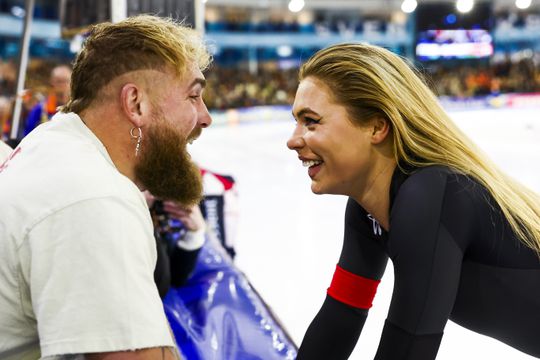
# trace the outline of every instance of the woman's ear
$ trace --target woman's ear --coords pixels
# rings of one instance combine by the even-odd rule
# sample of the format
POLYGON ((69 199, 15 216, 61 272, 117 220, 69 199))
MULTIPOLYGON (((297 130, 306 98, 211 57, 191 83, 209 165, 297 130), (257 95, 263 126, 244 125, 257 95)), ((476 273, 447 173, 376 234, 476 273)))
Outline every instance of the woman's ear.
POLYGON ((372 144, 379 144, 383 142, 387 137, 390 131, 391 127, 390 122, 386 118, 378 116, 372 119, 372 126, 373 132, 371 136, 371 140, 372 144))

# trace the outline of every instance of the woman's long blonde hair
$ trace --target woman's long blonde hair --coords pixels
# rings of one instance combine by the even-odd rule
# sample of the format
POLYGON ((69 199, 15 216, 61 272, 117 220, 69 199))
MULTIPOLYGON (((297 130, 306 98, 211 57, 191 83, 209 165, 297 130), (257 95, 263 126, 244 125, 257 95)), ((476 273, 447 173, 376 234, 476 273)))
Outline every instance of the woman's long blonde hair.
POLYGON ((540 255, 540 196, 503 173, 454 123, 442 108, 434 94, 421 79, 417 71, 408 65, 402 58, 383 48, 370 45, 350 43, 335 45, 319 51, 308 60, 300 69, 299 80, 312 77, 324 82, 330 89, 335 101, 345 106, 355 123, 360 124, 377 116, 382 116, 391 123, 395 158, 401 168, 415 168, 436 165, 448 166, 475 179, 486 188, 498 204, 513 230, 523 243, 534 250, 540 255))

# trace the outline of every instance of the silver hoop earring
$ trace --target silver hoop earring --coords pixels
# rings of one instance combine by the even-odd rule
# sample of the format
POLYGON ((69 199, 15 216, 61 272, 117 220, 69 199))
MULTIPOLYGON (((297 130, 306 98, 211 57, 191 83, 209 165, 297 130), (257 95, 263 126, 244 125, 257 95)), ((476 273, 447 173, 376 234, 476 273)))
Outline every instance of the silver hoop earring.
POLYGON ((135 152, 135 156, 137 157, 139 152, 142 138, 142 132, 141 128, 135 128, 136 127, 132 128, 131 127, 130 133, 131 137, 137 139, 137 142, 135 152), (136 135, 135 136, 134 131, 135 129, 138 130, 138 134, 136 135))

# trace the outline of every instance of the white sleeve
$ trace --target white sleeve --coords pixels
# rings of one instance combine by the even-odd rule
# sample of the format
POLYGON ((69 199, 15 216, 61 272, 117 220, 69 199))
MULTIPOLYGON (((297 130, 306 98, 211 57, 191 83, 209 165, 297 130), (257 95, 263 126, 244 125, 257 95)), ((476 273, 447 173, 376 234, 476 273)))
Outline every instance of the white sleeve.
POLYGON ((1 166, 6 159, 7 161, 7 159, 13 150, 13 149, 6 144, 1 140, 0 141, 0 164, 1 166))
POLYGON ((177 242, 177 246, 181 249, 188 251, 194 251, 200 249, 204 244, 206 239, 205 234, 206 234, 206 230, 204 227, 196 231, 186 231, 185 235, 177 242))
POLYGON ((29 266, 23 273, 31 292, 32 304, 38 327, 42 356, 127 350, 174 345, 162 304, 153 277, 156 260, 156 247, 148 211, 139 204, 130 203, 123 199, 109 197, 83 201, 55 212, 34 226, 30 232, 26 244, 18 251, 21 257, 27 256, 29 266))

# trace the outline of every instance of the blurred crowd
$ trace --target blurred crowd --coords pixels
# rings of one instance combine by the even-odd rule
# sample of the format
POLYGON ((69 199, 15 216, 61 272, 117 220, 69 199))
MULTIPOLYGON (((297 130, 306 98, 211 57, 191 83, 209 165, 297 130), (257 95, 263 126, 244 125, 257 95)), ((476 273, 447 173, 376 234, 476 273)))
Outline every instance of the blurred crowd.
MULTIPOLYGON (((271 12, 264 8, 238 8, 227 6, 221 6, 207 5, 205 12, 205 28, 207 32, 273 33, 280 32, 314 34, 334 33, 339 34, 358 34, 374 32, 381 34, 394 34, 407 31, 406 26, 406 16, 399 12, 387 13, 381 12, 365 13, 359 9, 332 10, 322 9, 292 13, 271 12)), ((538 8, 518 11, 515 7, 497 8, 493 15, 493 27, 504 31, 521 30, 526 30, 533 33, 537 32, 540 27, 540 13, 538 8)))
POLYGON ((206 74, 208 84, 205 90, 205 100, 209 109, 219 110, 223 110, 231 108, 239 108, 263 105, 269 105, 292 104, 297 85, 297 69, 282 70, 274 69, 259 69, 256 73, 230 68, 221 68, 217 66, 213 66, 206 74))
POLYGON ((289 13, 284 16, 283 13, 269 14, 263 10, 240 10, 235 8, 219 7, 209 7, 206 11, 205 28, 207 32, 272 33, 280 32, 314 34, 337 33, 346 34, 373 32, 383 33, 387 32, 406 31, 404 19, 394 19, 390 16, 377 15, 365 16, 358 11, 345 11, 329 14, 325 11, 316 11, 309 13, 303 13, 296 15, 289 13))
MULTIPOLYGON (((449 67, 426 65, 423 71, 428 83, 437 95, 460 98, 505 93, 523 93, 540 92, 540 62, 537 54, 516 60, 508 57, 490 63, 462 64, 449 67)), ((233 108, 242 108, 263 105, 292 105, 297 85, 297 69, 278 69, 276 64, 266 64, 255 71, 249 71, 247 67, 243 70, 238 68, 221 67, 215 63, 207 72, 208 85, 205 91, 205 100, 209 109, 222 110, 233 108)), ((22 124, 21 129, 25 128, 25 123, 39 121, 31 118, 31 112, 37 108, 51 107, 51 89, 54 87, 66 89, 66 84, 54 85, 53 72, 61 64, 35 59, 29 63, 26 84, 26 89, 23 95, 22 124)), ((13 101, 16 86, 17 68, 13 61, 0 61, 0 128, 5 139, 9 132, 9 127, 13 101)))
POLYGON ((525 93, 540 92, 540 70, 539 63, 535 63, 532 58, 525 58, 514 62, 509 59, 505 59, 489 65, 487 64, 475 66, 475 67, 462 65, 449 68, 438 67, 432 68, 427 75, 428 81, 437 95, 442 96, 447 96, 459 98, 465 98, 477 96, 496 95, 503 93, 525 93))
MULTIPOLYGON (((40 59, 32 59, 28 64, 24 91, 22 97, 21 121, 22 123, 20 136, 24 136, 41 122, 45 121, 52 116, 56 107, 65 103, 69 94, 70 65, 53 62, 40 59)), ((0 60, 0 126, 2 138, 6 138, 10 132, 11 118, 12 115, 17 84, 17 73, 18 69, 17 64, 13 61, 4 61, 0 60)))

